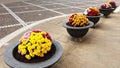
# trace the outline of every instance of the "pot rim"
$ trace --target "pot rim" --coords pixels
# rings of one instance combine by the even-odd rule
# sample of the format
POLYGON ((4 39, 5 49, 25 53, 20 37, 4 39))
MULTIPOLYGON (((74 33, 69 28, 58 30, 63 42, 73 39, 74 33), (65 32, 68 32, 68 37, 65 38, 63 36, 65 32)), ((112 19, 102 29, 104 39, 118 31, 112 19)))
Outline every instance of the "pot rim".
POLYGON ((39 66, 39 68, 42 68, 50 66, 59 60, 62 55, 63 51, 63 49, 60 43, 53 39, 52 40, 52 41, 56 48, 56 51, 54 55, 49 59, 44 61, 45 62, 31 63, 27 63, 21 62, 15 59, 12 54, 13 54, 12 51, 13 53, 13 49, 20 43, 18 41, 8 47, 5 51, 4 56, 4 60, 7 65, 11 67, 18 68, 27 68, 25 67, 31 68, 35 68, 39 66))
POLYGON ((63 27, 71 29, 84 29, 92 27, 94 24, 93 22, 89 21, 89 25, 81 27, 76 27, 68 26, 67 24, 68 22, 63 23, 63 27))
POLYGON ((103 8, 99 8, 99 10, 114 10, 114 8, 104 9, 103 8))
POLYGON ((101 13, 97 16, 87 16, 86 14, 86 17, 92 17, 93 18, 97 17, 101 17, 105 16, 101 13))

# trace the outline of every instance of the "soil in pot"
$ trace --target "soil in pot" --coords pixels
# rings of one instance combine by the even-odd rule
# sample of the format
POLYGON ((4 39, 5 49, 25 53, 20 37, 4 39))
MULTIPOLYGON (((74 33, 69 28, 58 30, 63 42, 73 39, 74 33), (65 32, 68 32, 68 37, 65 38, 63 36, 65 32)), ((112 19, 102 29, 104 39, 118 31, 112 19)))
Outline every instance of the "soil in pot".
POLYGON ((40 57, 36 56, 33 58, 30 59, 32 60, 27 60, 24 56, 24 55, 19 54, 18 51, 18 46, 16 46, 13 50, 13 55, 16 60, 26 63, 35 63, 42 62, 49 59, 50 58, 55 54, 56 48, 54 44, 52 44, 51 49, 48 53, 43 56, 45 57, 40 57))

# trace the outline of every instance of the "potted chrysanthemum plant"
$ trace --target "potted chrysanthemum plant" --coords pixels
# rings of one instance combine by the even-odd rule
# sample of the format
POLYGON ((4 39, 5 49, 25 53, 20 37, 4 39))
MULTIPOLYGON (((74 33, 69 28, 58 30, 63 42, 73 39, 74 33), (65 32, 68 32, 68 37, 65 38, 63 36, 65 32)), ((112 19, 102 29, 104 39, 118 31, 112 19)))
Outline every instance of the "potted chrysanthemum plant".
POLYGON ((108 2, 112 7, 113 9, 114 7, 114 11, 115 10, 117 6, 115 1, 110 1, 112 0, 108 1, 108 2))
POLYGON ((74 14, 69 17, 69 21, 64 23, 63 25, 67 30, 67 31, 70 35, 71 36, 74 38, 81 38, 86 35, 89 29, 89 28, 93 26, 93 22, 90 22, 84 14, 74 14))
POLYGON ((105 17, 109 17, 107 16, 109 15, 113 12, 114 8, 112 8, 111 4, 107 3, 103 4, 102 4, 99 10, 100 10, 101 13, 104 14, 105 17))
POLYGON ((94 27, 96 24, 100 19, 100 18, 102 15, 97 7, 91 7, 87 8, 84 12, 84 16, 85 14, 87 18, 94 23, 94 27))
POLYGON ((25 67, 32 68, 36 68, 38 66, 41 68, 48 67, 52 65, 59 60, 62 55, 63 50, 62 49, 61 45, 58 42, 51 38, 50 34, 44 31, 38 30, 31 30, 33 31, 29 31, 24 34, 18 42, 7 48, 4 56, 5 57, 5 61, 10 67, 17 68, 27 68, 25 67), (8 61, 9 60, 11 61, 8 61))

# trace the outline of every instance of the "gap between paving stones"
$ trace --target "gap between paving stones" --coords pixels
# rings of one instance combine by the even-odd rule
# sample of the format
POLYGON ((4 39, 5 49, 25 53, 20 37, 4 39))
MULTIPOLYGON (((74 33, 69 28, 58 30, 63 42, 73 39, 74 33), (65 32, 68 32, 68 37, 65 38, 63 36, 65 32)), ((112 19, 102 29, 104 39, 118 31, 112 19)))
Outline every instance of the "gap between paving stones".
POLYGON ((0 15, 5 15, 10 13, 0 13, 0 15))
POLYGON ((0 25, 0 29, 3 28, 13 27, 16 26, 20 26, 22 24, 11 24, 13 25, 1 26, 0 25))

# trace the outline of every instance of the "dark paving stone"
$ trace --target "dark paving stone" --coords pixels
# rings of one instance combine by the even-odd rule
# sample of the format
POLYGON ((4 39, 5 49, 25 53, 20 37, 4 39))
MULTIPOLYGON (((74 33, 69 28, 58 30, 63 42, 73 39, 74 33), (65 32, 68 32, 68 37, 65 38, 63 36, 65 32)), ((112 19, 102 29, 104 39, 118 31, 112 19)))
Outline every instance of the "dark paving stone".
POLYGON ((0 7, 0 13, 8 13, 4 8, 0 7))
POLYGON ((88 5, 86 6, 79 6, 80 9, 84 9, 84 10, 88 8, 88 7, 92 7, 88 5))
POLYGON ((99 2, 94 2, 90 1, 92 2, 85 2, 90 4, 87 5, 91 5, 102 4, 99 2))
POLYGON ((49 4, 53 4, 51 3, 44 2, 38 1, 32 1, 27 3, 30 3, 38 5, 42 5, 49 4))
POLYGON ((81 3, 69 3, 65 5, 76 6, 83 6, 85 4, 81 3))
POLYGON ((13 12, 19 12, 26 11, 39 10, 44 10, 44 9, 39 7, 33 6, 24 6, 22 7, 10 8, 13 12))
POLYGON ((39 11, 26 13, 16 13, 18 16, 26 22, 36 21, 41 20, 47 18, 56 16, 60 15, 60 14, 46 10, 47 11, 39 11))
POLYGON ((22 27, 23 26, 17 26, 13 27, 3 28, 0 28, 0 39, 13 32, 18 29, 22 27))
POLYGON ((65 6, 57 4, 53 4, 51 5, 42 5, 42 6, 47 8, 50 9, 61 8, 65 8, 69 6, 65 6))
POLYGON ((23 6, 30 5, 22 2, 12 2, 14 3, 10 3, 4 4, 8 7, 14 7, 19 6, 23 6))
POLYGON ((27 0, 29 1, 24 1, 27 2, 31 3, 35 2, 39 2, 43 3, 43 1, 41 0, 27 0))
POLYGON ((0 9, 2 7, 0 4, 0 9))
POLYGON ((90 6, 95 5, 100 5, 104 3, 107 3, 105 2, 96 2, 88 1, 90 2, 86 1, 88 2, 84 2, 89 4, 86 5, 92 5, 90 6))
POLYGON ((0 26, 10 25, 13 24, 17 24, 19 22, 13 18, 10 14, 6 14, 4 15, 0 15, 0 26))
MULTIPOLYGON (((71 2, 67 0, 44 0, 44 2, 52 2, 52 3, 67 3, 67 2, 71 2)), ((73 1, 71 0, 71 1, 73 1)))
POLYGON ((65 9, 56 9, 55 11, 61 12, 67 14, 76 13, 80 13, 84 11, 84 10, 79 9, 75 8, 67 8, 65 9))
POLYGON ((81 3, 85 1, 83 0, 84 1, 78 0, 80 1, 74 0, 43 0, 47 2, 60 3, 66 3, 77 2, 81 2, 81 3))

